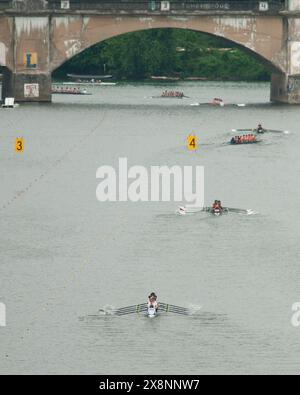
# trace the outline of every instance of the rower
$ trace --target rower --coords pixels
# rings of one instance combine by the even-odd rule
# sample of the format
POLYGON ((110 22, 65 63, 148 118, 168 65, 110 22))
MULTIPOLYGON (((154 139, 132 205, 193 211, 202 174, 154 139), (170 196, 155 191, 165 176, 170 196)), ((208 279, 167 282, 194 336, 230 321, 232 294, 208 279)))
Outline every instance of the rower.
POLYGON ((223 99, 219 98, 214 98, 212 102, 213 105, 217 105, 224 106, 224 104, 223 99))
POLYGON ((223 212, 223 208, 220 200, 215 200, 214 204, 213 205, 211 210, 210 211, 211 213, 219 215, 223 212))
POLYGON ((223 210, 222 204, 220 200, 218 200, 218 205, 221 210, 223 210))
POLYGON ((157 300, 157 296, 153 291, 148 297, 148 308, 151 307, 153 307, 157 310, 159 306, 157 300))
POLYGON ((264 133, 264 130, 261 124, 259 124, 257 128, 257 133, 264 133))
POLYGON ((219 200, 215 200, 215 201, 212 206, 213 209, 222 209, 221 201, 219 200))

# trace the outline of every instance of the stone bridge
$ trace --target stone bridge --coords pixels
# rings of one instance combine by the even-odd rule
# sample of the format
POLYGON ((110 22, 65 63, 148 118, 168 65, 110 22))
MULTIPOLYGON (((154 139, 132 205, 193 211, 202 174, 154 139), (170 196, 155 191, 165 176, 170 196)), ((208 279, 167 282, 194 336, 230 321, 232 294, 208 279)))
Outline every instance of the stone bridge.
POLYGON ((149 0, 113 0, 109 1, 93 0, 0 0, 0 69, 3 74, 2 97, 15 97, 16 101, 31 101, 44 102, 51 101, 51 73, 75 55, 95 44, 113 37, 130 32, 156 28, 174 28, 187 29, 207 33, 227 39, 257 58, 272 71, 271 90, 271 101, 300 104, 300 0, 272 1, 247 1, 227 0, 218 2, 210 0, 161 1, 149 0))

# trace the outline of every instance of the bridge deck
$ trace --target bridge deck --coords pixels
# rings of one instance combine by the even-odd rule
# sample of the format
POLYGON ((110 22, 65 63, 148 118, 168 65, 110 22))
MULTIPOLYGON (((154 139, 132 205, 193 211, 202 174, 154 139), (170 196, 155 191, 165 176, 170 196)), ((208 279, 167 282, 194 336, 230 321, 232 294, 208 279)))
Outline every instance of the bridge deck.
POLYGON ((90 0, 85 1, 81 0, 50 0, 46 3, 40 0, 28 1, 0 0, 0 10, 10 12, 31 12, 38 13, 53 12, 57 13, 78 12, 113 13, 144 13, 149 14, 153 13, 166 14, 170 13, 191 14, 196 14, 204 12, 246 12, 261 13, 268 14, 285 10, 285 1, 281 0, 264 1, 254 0, 230 0, 220 1, 206 0, 202 1, 192 0, 181 1, 177 0, 162 1, 152 0, 112 0, 108 1, 90 0))

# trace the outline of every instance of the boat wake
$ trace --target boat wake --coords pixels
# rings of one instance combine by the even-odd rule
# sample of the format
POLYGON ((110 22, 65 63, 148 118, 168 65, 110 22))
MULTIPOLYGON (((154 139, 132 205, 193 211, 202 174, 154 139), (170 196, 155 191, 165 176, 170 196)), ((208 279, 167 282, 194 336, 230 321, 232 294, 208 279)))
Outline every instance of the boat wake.
POLYGON ((189 315, 195 315, 199 314, 202 310, 202 306, 200 305, 189 305, 188 308, 189 315))
POLYGON ((104 308, 99 309, 98 314, 100 316, 105 316, 114 315, 115 308, 113 306, 107 305, 103 307, 104 308))
POLYGON ((245 216, 246 215, 257 215, 258 213, 258 212, 251 209, 250 209, 246 210, 245 216))

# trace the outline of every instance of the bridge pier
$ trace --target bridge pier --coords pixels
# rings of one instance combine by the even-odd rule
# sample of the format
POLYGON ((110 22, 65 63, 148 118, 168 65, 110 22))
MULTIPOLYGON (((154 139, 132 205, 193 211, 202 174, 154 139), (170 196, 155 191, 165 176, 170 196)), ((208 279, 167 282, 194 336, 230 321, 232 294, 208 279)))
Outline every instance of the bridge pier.
POLYGON ((272 74, 271 81, 271 101, 274 102, 290 104, 300 104, 300 78, 296 76, 291 76, 284 74, 272 74))
POLYGON ((13 87, 12 75, 11 71, 7 68, 6 67, 1 69, 2 77, 2 100, 5 101, 3 100, 7 97, 13 97, 11 94, 13 87))
POLYGON ((5 71, 4 75, 2 87, 2 101, 7 97, 14 97, 17 102, 51 102, 51 74, 43 73, 45 74, 35 74, 17 73, 13 73, 9 71, 5 71))
POLYGON ((293 12, 284 19, 284 35, 285 43, 284 41, 285 48, 284 48, 286 59, 285 67, 286 73, 278 74, 272 74, 271 83, 271 101, 289 104, 300 104, 300 20, 299 16, 300 8, 300 0, 287 0, 287 10, 293 12))

